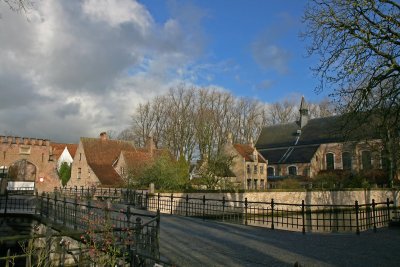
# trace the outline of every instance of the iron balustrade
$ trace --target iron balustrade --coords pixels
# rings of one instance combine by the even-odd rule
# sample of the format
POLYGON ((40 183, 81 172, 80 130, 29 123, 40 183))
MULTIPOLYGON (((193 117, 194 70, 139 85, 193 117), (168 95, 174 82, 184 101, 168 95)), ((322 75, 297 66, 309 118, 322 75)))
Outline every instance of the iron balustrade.
POLYGON ((77 189, 71 188, 58 188, 54 191, 63 194, 67 193, 84 198, 90 192, 94 192, 90 197, 97 198, 105 197, 117 203, 123 203, 151 211, 159 210, 161 213, 200 218, 204 220, 209 219, 248 225, 252 225, 277 229, 306 232, 354 232, 358 234, 362 231, 371 230, 375 231, 379 228, 387 226, 391 220, 391 216, 397 209, 393 202, 388 199, 384 202, 375 202, 374 198, 370 204, 359 204, 357 200, 351 205, 327 205, 307 204, 304 200, 299 204, 277 202, 273 199, 266 202, 248 201, 247 198, 236 200, 228 199, 224 196, 220 199, 206 198, 205 194, 201 197, 179 196, 172 194, 150 194, 146 191, 137 191, 124 188, 100 188, 94 189, 81 187, 77 189))
POLYGON ((72 198, 57 193, 36 195, 32 196, 20 195, 16 196, 8 193, 0 197, 0 212, 8 215, 17 213, 34 215, 39 221, 48 224, 62 226, 66 229, 71 229, 71 235, 76 235, 76 233, 81 233, 82 242, 93 242, 86 238, 95 238, 103 233, 112 233, 114 240, 118 240, 122 251, 127 251, 131 264, 146 264, 146 262, 160 262, 159 244, 160 215, 158 211, 156 214, 144 211, 135 210, 128 205, 121 205, 113 203, 110 201, 97 201, 85 198, 80 198, 76 195, 72 198), (89 233, 93 236, 88 237, 89 233))

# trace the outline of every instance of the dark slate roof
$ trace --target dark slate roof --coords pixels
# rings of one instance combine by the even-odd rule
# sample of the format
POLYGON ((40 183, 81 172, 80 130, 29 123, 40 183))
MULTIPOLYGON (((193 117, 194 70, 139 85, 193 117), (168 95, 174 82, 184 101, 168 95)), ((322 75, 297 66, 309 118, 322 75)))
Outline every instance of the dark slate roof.
POLYGON ((306 125, 301 129, 297 122, 264 127, 261 132, 256 144, 256 149, 280 148, 285 147, 294 146, 299 135, 297 131, 301 131, 297 146, 322 144, 329 143, 349 141, 355 141, 365 139, 377 138, 377 136, 367 123, 362 126, 358 127, 350 133, 349 131, 352 126, 345 126, 346 120, 343 116, 333 116, 324 118, 310 119, 306 125))
POLYGON ((302 163, 309 162, 320 145, 323 144, 350 141, 357 141, 378 138, 374 128, 367 122, 360 126, 346 124, 347 120, 345 116, 333 116, 324 118, 310 119, 302 129, 297 122, 270 126, 263 128, 255 146, 264 157, 271 163, 302 163))
POLYGON ((268 159, 268 164, 276 164, 281 163, 279 164, 296 163, 309 163, 320 145, 308 145, 310 146, 292 147, 278 148, 264 149, 260 151, 264 158, 268 159))

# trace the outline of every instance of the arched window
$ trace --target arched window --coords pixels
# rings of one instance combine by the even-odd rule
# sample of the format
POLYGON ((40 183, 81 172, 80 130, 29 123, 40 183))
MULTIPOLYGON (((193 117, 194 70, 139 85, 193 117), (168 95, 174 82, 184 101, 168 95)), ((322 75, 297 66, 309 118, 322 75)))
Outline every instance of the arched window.
POLYGON ((371 152, 369 151, 362 151, 361 158, 362 156, 362 169, 365 170, 370 170, 372 168, 371 157, 371 152))
POLYGON ((326 159, 326 170, 334 170, 334 154, 332 153, 328 153, 325 155, 326 159))
POLYGON ((268 167, 267 170, 267 176, 270 177, 271 176, 275 176, 275 171, 274 167, 268 167))
POLYGON ((342 155, 343 170, 351 170, 352 168, 352 162, 351 153, 349 152, 343 152, 342 155))
POLYGON ((295 166, 289 166, 288 169, 288 174, 291 175, 297 175, 297 167, 295 166))

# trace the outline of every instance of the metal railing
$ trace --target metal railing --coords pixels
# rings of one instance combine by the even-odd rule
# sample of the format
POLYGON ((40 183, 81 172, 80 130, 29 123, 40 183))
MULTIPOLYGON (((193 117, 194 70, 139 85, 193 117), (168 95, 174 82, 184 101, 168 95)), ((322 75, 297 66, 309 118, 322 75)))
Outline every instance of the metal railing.
POLYGON ((31 196, 26 196, 20 195, 16 196, 8 194, 0 197, 0 210, 5 214, 31 214, 42 223, 61 226, 65 229, 72 229, 68 236, 78 236, 78 240, 83 243, 90 245, 96 242, 100 242, 102 246, 108 237, 112 244, 118 244, 118 248, 123 259, 135 266, 138 264, 145 265, 150 262, 159 262, 160 257, 159 252, 159 238, 160 218, 159 211, 156 214, 142 211, 134 210, 129 206, 112 204, 110 201, 95 201, 76 197, 72 198, 68 198, 57 193, 53 194, 46 194, 31 196))
POLYGON ((392 214, 396 212, 396 208, 393 202, 388 199, 384 202, 377 202, 373 199, 370 204, 360 204, 356 201, 351 205, 325 205, 307 204, 304 200, 300 203, 296 204, 277 202, 273 199, 266 202, 249 201, 245 198, 241 200, 228 199, 224 196, 220 199, 215 199, 203 197, 180 196, 156 194, 150 194, 146 191, 138 191, 121 188, 106 189, 102 188, 93 189, 84 187, 76 189, 72 188, 57 189, 56 192, 63 193, 69 192, 78 197, 88 196, 88 192, 92 192, 91 196, 95 198, 102 196, 107 197, 115 202, 123 203, 151 211, 158 210, 162 213, 206 219, 219 220, 228 222, 294 231, 309 232, 352 232, 359 233, 370 229, 376 231, 377 228, 388 226, 391 220, 392 214))
POLYGON ((323 205, 305 204, 304 200, 298 204, 292 204, 276 202, 272 199, 268 202, 260 202, 248 201, 246 197, 244 200, 228 200, 224 197, 221 199, 207 199, 205 195, 201 198, 194 198, 187 195, 184 197, 177 197, 172 194, 169 196, 159 194, 155 195, 147 195, 148 199, 146 201, 148 210, 159 210, 163 213, 217 220, 242 224, 268 227, 272 229, 277 229, 307 232, 355 232, 358 234, 362 231, 371 229, 375 231, 377 228, 387 226, 390 221, 391 214, 395 209, 393 201, 389 201, 377 203, 373 199, 371 204, 364 204, 360 205, 357 200, 353 205, 323 205))

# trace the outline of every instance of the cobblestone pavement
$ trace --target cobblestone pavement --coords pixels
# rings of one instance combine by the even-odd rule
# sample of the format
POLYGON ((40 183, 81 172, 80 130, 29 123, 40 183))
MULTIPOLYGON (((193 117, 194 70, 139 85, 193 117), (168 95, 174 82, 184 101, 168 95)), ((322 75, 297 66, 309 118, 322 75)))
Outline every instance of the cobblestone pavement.
POLYGON ((379 228, 376 234, 371 231, 363 232, 358 236, 354 233, 346 234, 331 233, 326 234, 290 232, 249 226, 228 224, 192 218, 162 215, 161 220, 161 234, 160 247, 161 255, 178 266, 294 266, 296 262, 302 266, 400 266, 400 228, 379 228))

